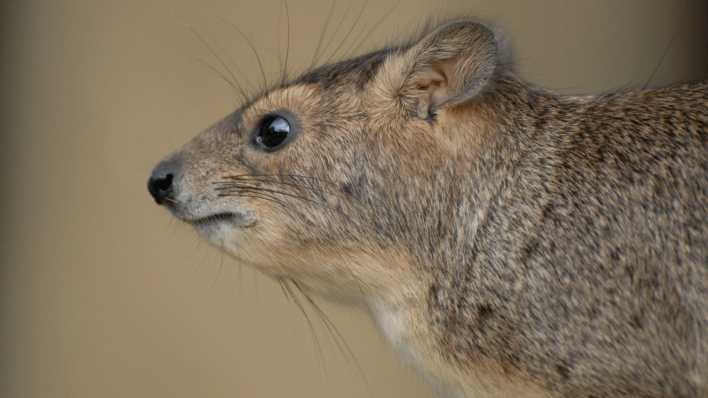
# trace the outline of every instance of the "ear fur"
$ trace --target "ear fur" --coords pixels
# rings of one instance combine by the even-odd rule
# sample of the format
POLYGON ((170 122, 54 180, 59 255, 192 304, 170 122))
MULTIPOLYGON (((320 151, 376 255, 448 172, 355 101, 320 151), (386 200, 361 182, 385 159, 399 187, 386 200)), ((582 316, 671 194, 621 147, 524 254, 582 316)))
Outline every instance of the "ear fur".
POLYGON ((405 55, 408 59, 406 63, 409 67, 403 71, 406 75, 400 92, 401 96, 418 116, 430 120, 438 109, 460 104, 470 100, 482 92, 494 75, 498 64, 498 47, 494 33, 484 25, 470 20, 458 20, 441 26, 425 36, 408 50, 405 55))

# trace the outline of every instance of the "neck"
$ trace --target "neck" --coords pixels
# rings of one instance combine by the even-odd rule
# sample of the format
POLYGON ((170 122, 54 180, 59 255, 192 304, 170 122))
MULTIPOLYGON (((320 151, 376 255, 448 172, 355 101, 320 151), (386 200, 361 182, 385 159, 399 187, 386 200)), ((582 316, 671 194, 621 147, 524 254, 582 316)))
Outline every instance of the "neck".
POLYGON ((563 111, 562 99, 549 93, 533 90, 510 74, 498 79, 492 88, 478 100, 440 115, 439 133, 451 140, 449 159, 443 166, 427 171, 424 183, 414 181, 422 176, 416 175, 405 187, 425 191, 406 195, 412 198, 432 197, 430 202, 413 201, 407 204, 408 231, 414 235, 406 240, 420 265, 443 269, 468 262, 474 251, 471 247, 475 245, 482 228, 492 220, 492 210, 511 197, 536 188, 528 185, 543 181, 545 172, 552 173, 547 167, 538 168, 535 161, 543 158, 551 132, 547 126, 550 120, 559 118, 558 113, 563 111))
MULTIPOLYGON (((523 229, 534 223, 548 196, 547 187, 555 174, 552 157, 554 133, 563 129, 551 124, 551 119, 564 120, 560 112, 567 112, 573 102, 528 87, 512 76, 506 76, 478 101, 439 115, 437 134, 453 144, 443 148, 447 161, 411 175, 401 175, 402 183, 386 191, 387 209, 397 209, 386 221, 395 227, 381 229, 395 232, 390 241, 404 245, 411 263, 408 283, 393 285, 392 294, 376 297, 368 303, 381 330, 401 354, 425 373, 437 375, 448 387, 465 386, 458 370, 449 363, 470 363, 468 355, 479 354, 465 337, 470 335, 468 318, 483 317, 494 295, 513 294, 515 275, 505 267, 519 251, 518 244, 523 241, 523 229), (467 346, 471 351, 458 350, 467 346)), ((529 394, 532 388, 521 380, 516 387, 529 394)), ((474 372, 486 371, 494 365, 485 363, 474 372)))

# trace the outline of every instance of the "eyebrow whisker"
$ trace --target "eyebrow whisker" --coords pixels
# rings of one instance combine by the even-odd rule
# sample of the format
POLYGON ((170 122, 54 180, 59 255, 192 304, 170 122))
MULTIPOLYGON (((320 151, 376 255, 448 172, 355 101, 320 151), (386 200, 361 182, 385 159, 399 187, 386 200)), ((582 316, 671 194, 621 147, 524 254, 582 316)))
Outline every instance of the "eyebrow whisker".
POLYGON ((250 49, 252 53, 255 57, 262 76, 263 82, 263 86, 262 90, 265 92, 268 88, 269 84, 266 75, 262 60, 258 51, 252 41, 240 28, 230 21, 222 17, 220 20, 229 26, 237 32, 242 38, 250 49))
POLYGON ((204 60, 200 59, 202 63, 216 73, 230 85, 235 90, 237 89, 243 97, 245 102, 247 100, 248 96, 238 79, 225 61, 218 54, 213 47, 195 28, 190 26, 190 30, 196 37, 208 50, 217 61, 226 71, 230 77, 230 79, 228 78, 216 68, 204 60))
POLYGON ((369 2, 369 0, 365 0, 358 14, 350 28, 340 43, 329 56, 325 61, 325 63, 329 63, 332 58, 336 56, 336 55, 342 47, 347 41, 349 37, 354 31, 361 19, 364 13, 369 2))
POLYGON ((332 0, 330 6, 325 22, 324 27, 318 39, 317 45, 314 51, 312 59, 310 64, 307 70, 312 70, 313 66, 314 66, 318 59, 319 53, 325 36, 329 28, 329 25, 331 20, 337 3, 336 0, 332 0))
POLYGON ((388 10, 373 24, 371 28, 363 30, 361 35, 358 36, 353 42, 354 46, 345 52, 346 56, 351 56, 356 53, 359 49, 383 24, 393 13, 399 6, 402 0, 397 0, 392 7, 388 10))

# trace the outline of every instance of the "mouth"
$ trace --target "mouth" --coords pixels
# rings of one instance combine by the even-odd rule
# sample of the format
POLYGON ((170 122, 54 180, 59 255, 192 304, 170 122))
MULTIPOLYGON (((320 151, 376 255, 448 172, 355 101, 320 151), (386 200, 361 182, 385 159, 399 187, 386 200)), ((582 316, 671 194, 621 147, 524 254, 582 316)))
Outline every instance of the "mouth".
POLYGON ((237 214, 230 212, 225 212, 221 213, 218 213, 199 218, 189 219, 183 220, 190 224, 201 227, 206 226, 212 224, 224 222, 231 222, 235 223, 239 218, 237 214))
POLYGON ((203 217, 187 218, 179 217, 185 222, 199 229, 207 229, 214 226, 221 225, 231 225, 235 227, 247 228, 254 225, 256 221, 254 214, 251 212, 246 212, 242 213, 238 212, 221 212, 215 213, 203 217))

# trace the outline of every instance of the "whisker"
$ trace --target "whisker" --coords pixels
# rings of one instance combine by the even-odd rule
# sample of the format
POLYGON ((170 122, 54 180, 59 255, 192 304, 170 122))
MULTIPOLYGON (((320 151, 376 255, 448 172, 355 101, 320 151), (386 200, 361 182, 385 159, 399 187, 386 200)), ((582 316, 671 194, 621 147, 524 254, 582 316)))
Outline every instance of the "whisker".
POLYGON ((349 37, 354 31, 361 19, 363 15, 368 4, 369 0, 365 0, 358 14, 349 30, 340 43, 325 61, 325 63, 329 63, 332 58, 336 56, 336 55, 342 47, 347 41, 349 37))
POLYGON ((235 91, 242 95, 244 101, 248 101, 248 96, 243 88, 239 84, 238 86, 232 81, 225 76, 222 72, 206 61, 198 57, 197 61, 215 73, 235 91))
POLYGON ((290 298, 289 294, 286 290, 283 284, 284 282, 281 278, 277 278, 276 281, 279 285, 281 289, 281 291, 288 302, 292 302, 291 298, 290 298))
POLYGON ((324 27, 318 39, 317 45, 314 51, 312 59, 308 69, 311 70, 315 64, 317 60, 324 38, 329 28, 329 24, 333 15, 336 5, 336 0, 332 0, 330 6, 325 22, 324 27))
POLYGON ((212 288, 215 287, 216 284, 221 274, 223 267, 223 259, 224 261, 223 253, 221 253, 219 267, 216 275, 215 278, 212 283, 212 288))
POLYGON ((231 194, 220 194, 219 197, 224 197, 235 196, 248 198, 261 199, 279 205, 284 211, 289 211, 290 209, 286 203, 279 199, 264 194, 260 194, 253 192, 241 192, 237 195, 231 194))
POLYGON ((237 276, 239 280, 239 291, 242 292, 243 290, 243 265, 239 262, 237 263, 238 267, 237 276))
POLYGON ((226 188, 220 187, 215 188, 221 192, 232 193, 230 192, 237 193, 241 191, 251 191, 263 193, 268 193, 276 195, 281 195, 308 202, 316 204, 323 204, 319 202, 303 196, 301 196, 283 191, 259 187, 248 186, 238 185, 234 185, 236 186, 226 188))
MULTIPOLYGON (((353 7, 354 2, 349 2, 349 3, 343 14, 341 22, 337 26, 331 37, 327 42, 322 50, 321 56, 324 56, 332 43, 336 40, 336 38, 339 34, 340 30, 345 26, 345 22, 349 14, 353 7)), ((318 64, 319 63, 320 59, 317 59, 318 64)))
MULTIPOLYGON (((240 188, 251 189, 256 190, 260 189, 260 186, 248 185, 243 183, 237 183, 228 181, 230 182, 220 182, 214 183, 216 191, 228 193, 229 192, 236 192, 240 188)), ((322 196, 316 191, 312 191, 310 188, 294 184, 282 182, 268 182, 273 185, 278 185, 286 187, 291 187, 296 189, 299 191, 306 190, 313 195, 322 196)), ((264 181, 262 180, 255 179, 254 182, 259 183, 264 183, 264 181)))
POLYGON ((332 340, 340 351, 340 352, 347 361, 351 360, 349 359, 350 352, 346 350, 340 341, 341 336, 337 333, 335 333, 330 324, 331 321, 329 319, 323 311, 321 311, 319 307, 313 304, 313 300, 307 295, 297 282, 293 280, 292 283, 297 289, 300 293, 315 310, 315 311, 321 319, 325 327, 331 335, 332 340))
POLYGON ((287 81, 288 77, 288 66, 290 47, 291 36, 290 17, 289 8, 287 0, 283 0, 283 4, 285 9, 286 16, 287 32, 287 37, 286 50, 284 64, 281 74, 281 84, 283 84, 287 81))
POLYGON ((397 9, 401 2, 401 0, 397 0, 395 4, 388 10, 373 24, 372 28, 368 29, 364 29, 361 35, 355 40, 352 42, 356 44, 354 47, 346 52, 347 56, 350 56, 356 53, 359 49, 366 41, 370 37, 374 34, 393 13, 397 9))
POLYGON ((297 281, 291 279, 291 282, 319 316, 326 328, 330 333, 341 352, 343 344, 345 351, 342 351, 344 357, 353 363, 364 383, 370 395, 370 384, 356 356, 351 348, 348 344, 345 339, 336 326, 329 317, 303 289, 297 281), (336 342, 338 338, 340 342, 336 342))
POLYGON ((328 378, 328 374, 326 366, 325 359, 321 345, 317 334, 313 324, 303 305, 291 289, 288 284, 288 280, 284 280, 281 285, 288 294, 292 301, 298 308, 302 314, 306 321, 311 332, 312 339, 316 352, 320 358, 321 363, 323 371, 328 378))
POLYGON ((281 35, 282 11, 282 7, 279 7, 278 13, 277 28, 276 40, 277 46, 277 50, 278 70, 282 70, 283 66, 283 61, 281 51, 281 35))
POLYGON ((266 91, 269 85, 266 75, 262 60, 256 48, 253 43, 247 35, 233 23, 223 18, 219 19, 224 23, 228 25, 238 33, 247 44, 251 51, 255 57, 260 70, 263 81, 263 90, 266 91))
MULTIPOLYGON (((665 60, 669 53, 675 41, 680 34, 682 25, 679 22, 677 27, 667 43, 658 62, 653 69, 651 73, 647 79, 641 89, 646 89, 651 83, 660 69, 665 60)), ((689 2, 685 2, 684 6, 679 10, 679 14, 677 18, 677 22, 681 20, 681 15, 683 15, 688 7, 689 2)))
POLYGON ((289 178, 294 181, 303 180, 307 181, 311 184, 318 183, 316 184, 324 183, 329 186, 335 187, 337 185, 332 182, 315 177, 295 174, 242 174, 240 175, 233 175, 225 176, 224 179, 235 179, 253 177, 272 177, 289 178))
POLYGON ((303 190, 308 191, 314 194, 321 194, 322 189, 319 183, 316 179, 306 179, 302 182, 298 180, 298 177, 288 175, 287 180, 283 180, 281 176, 275 176, 243 175, 241 176, 230 176, 212 184, 217 185, 217 189, 223 189, 231 187, 235 187, 240 185, 254 187, 253 185, 242 185, 245 183, 254 183, 278 185, 295 188, 299 191, 303 190))
POLYGON ((217 187, 216 190, 229 191, 240 185, 252 187, 244 184, 252 181, 257 183, 279 185, 293 188, 306 195, 314 195, 309 197, 312 201, 314 196, 315 200, 318 204, 323 205, 327 203, 327 197, 330 196, 340 198, 342 194, 335 183, 314 177, 292 174, 256 175, 243 174, 239 175, 229 175, 214 183, 217 187))
POLYGON ((163 199, 171 203, 175 204, 179 203, 177 201, 169 197, 166 197, 163 199))
MULTIPOLYGON (((217 189, 224 189, 237 186, 239 183, 255 181, 255 182, 266 183, 285 186, 307 191, 313 195, 317 195, 320 200, 324 200, 324 191, 317 180, 306 180, 303 182, 299 182, 296 177, 288 177, 295 182, 284 181, 277 179, 270 179, 270 176, 241 176, 237 178, 232 177, 225 181, 216 182, 215 185, 218 185, 217 189)), ((330 192, 326 192, 330 194, 337 195, 336 193, 330 192)))
POLYGON ((222 58, 218 54, 213 47, 195 28, 190 26, 190 30, 196 37, 208 50, 227 72, 231 78, 232 83, 239 87, 239 89, 244 96, 244 100, 247 99, 247 96, 241 85, 236 77, 233 72, 222 58))
POLYGON ((279 205, 285 209, 289 209, 286 203, 280 199, 269 194, 259 192, 256 190, 244 190, 238 191, 234 189, 230 191, 223 191, 218 194, 219 197, 231 197, 235 196, 242 197, 249 197, 269 201, 275 203, 279 205))
POLYGON ((239 62, 235 61, 231 54, 226 50, 224 57, 226 61, 230 61, 227 63, 232 67, 235 72, 235 76, 243 76, 244 78, 242 82, 239 80, 240 84, 245 88, 246 93, 258 91, 258 86, 253 84, 250 79, 240 66, 239 62))

